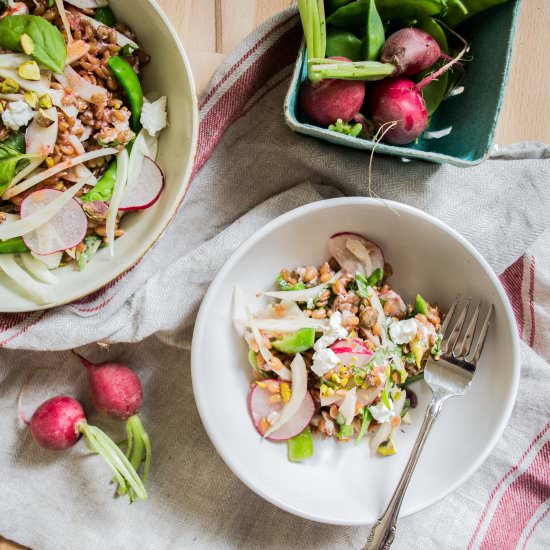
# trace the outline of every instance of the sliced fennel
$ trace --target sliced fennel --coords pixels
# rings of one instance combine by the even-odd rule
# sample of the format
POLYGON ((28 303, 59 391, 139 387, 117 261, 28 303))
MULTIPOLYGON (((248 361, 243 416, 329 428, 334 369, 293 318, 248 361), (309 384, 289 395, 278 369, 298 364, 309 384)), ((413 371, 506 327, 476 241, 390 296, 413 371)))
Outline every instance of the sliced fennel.
POLYGON ((0 269, 28 295, 32 299, 39 304, 47 304, 53 300, 44 286, 33 278, 17 263, 13 254, 7 254, 3 255, 0 255, 0 269))
POLYGON ((307 389, 307 371, 305 362, 301 354, 296 354, 291 364, 292 395, 281 411, 280 415, 275 423, 264 433, 264 438, 275 432, 290 420, 298 411, 306 395, 307 389))
POLYGON ((114 250, 115 230, 118 211, 119 206, 123 197, 128 177, 129 154, 124 148, 117 156, 117 162, 116 181, 110 203, 109 210, 107 214, 106 227, 106 235, 111 257, 114 257, 114 250))
POLYGON ((34 278, 41 282, 52 285, 55 285, 58 281, 57 277, 49 270, 45 264, 34 257, 30 254, 21 254, 20 257, 24 267, 34 278))

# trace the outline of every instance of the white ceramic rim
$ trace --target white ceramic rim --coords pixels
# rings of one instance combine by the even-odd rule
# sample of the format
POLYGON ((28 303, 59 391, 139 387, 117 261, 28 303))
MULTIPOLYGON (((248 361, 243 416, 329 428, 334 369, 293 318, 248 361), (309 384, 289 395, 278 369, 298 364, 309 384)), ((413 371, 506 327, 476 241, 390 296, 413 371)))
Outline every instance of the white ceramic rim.
POLYGON ((142 252, 137 259, 129 259, 122 267, 100 279, 92 288, 81 294, 75 295, 43 305, 3 310, 0 304, 0 313, 15 313, 30 312, 55 308, 84 298, 104 287, 138 263, 150 249, 164 234, 172 222, 180 207, 190 184, 190 179, 197 151, 199 126, 198 101, 195 82, 190 62, 179 37, 167 16, 155 0, 147 0, 157 13, 176 44, 177 49, 185 67, 191 89, 192 105, 192 127, 190 156, 188 164, 180 183, 180 189, 170 209, 166 209, 167 219, 166 223, 157 235, 152 235, 150 239, 144 242, 142 252))
MULTIPOLYGON (((224 462, 241 481, 257 494, 272 504, 288 512, 306 519, 328 524, 354 526, 365 524, 357 521, 342 522, 305 513, 281 501, 255 486, 230 456, 224 453, 219 445, 214 427, 209 421, 198 395, 197 378, 196 373, 199 369, 200 359, 198 355, 202 338, 207 335, 208 312, 212 304, 213 298, 226 275, 247 251, 266 235, 289 222, 313 211, 328 209, 334 206, 349 206, 379 204, 379 199, 360 197, 345 197, 319 201, 302 206, 288 212, 271 221, 242 243, 226 262, 209 287, 200 307, 195 325, 192 342, 191 365, 193 390, 198 411, 208 436, 224 462)), ((513 356, 513 377, 508 400, 504 405, 498 426, 477 459, 464 474, 437 496, 411 509, 400 517, 411 515, 428 507, 450 494, 470 477, 485 461, 500 438, 509 420, 517 396, 520 374, 520 355, 519 340, 514 315, 510 304, 497 276, 481 254, 460 234, 442 221, 418 209, 402 203, 384 199, 384 203, 398 211, 408 213, 431 223, 448 234, 462 245, 478 262, 487 274, 504 305, 507 327, 512 336, 513 356)))

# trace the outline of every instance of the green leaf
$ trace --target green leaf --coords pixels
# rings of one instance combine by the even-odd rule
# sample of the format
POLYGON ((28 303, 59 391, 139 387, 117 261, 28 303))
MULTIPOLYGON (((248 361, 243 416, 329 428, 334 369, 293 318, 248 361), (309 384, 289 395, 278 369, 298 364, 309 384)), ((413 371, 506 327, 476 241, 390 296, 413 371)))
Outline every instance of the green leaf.
POLYGON ((26 153, 26 148, 25 137, 23 132, 17 132, 9 135, 7 138, 0 142, 0 146, 7 146, 13 149, 18 151, 20 153, 26 153))
POLYGON ((363 416, 361 428, 359 433, 355 441, 356 445, 360 443, 360 442, 364 436, 370 423, 372 419, 372 415, 369 410, 368 407, 365 406, 363 413, 363 416))
POLYGON ((273 348, 283 353, 292 355, 306 351, 312 348, 315 340, 315 329, 311 328, 302 328, 296 332, 274 341, 272 343, 273 348))
POLYGON ((413 316, 417 314, 422 314, 426 316, 428 315, 428 308, 427 303, 423 297, 419 294, 417 294, 415 300, 415 307, 413 311, 413 316))
POLYGON ((285 280, 281 274, 277 277, 276 282, 277 286, 278 285, 281 290, 285 291, 302 290, 306 288, 306 285, 303 283, 297 283, 293 285, 289 283, 285 280))
POLYGON ((22 48, 20 42, 22 34, 28 34, 34 42, 34 49, 31 56, 44 66, 58 73, 62 73, 65 67, 66 53, 66 45, 62 34, 55 26, 39 16, 27 15, 11 15, 3 18, 0 22, 0 48, 3 49, 21 52, 22 48))
POLYGON ((340 429, 339 433, 337 434, 339 439, 344 438, 348 438, 352 436, 354 431, 352 426, 347 424, 343 424, 340 429))
POLYGON ((35 157, 35 155, 30 155, 21 153, 16 149, 6 145, 5 146, 3 141, 0 145, 0 196, 4 192, 17 172, 18 164, 23 160, 35 157))
POLYGON ((367 299, 371 296, 368 291, 368 286, 372 287, 377 285, 383 280, 384 272, 382 268, 377 268, 367 279, 360 273, 356 273, 357 294, 362 298, 367 299))
POLYGON ((94 19, 107 26, 112 27, 116 25, 117 21, 115 16, 112 10, 109 6, 106 6, 97 8, 94 15, 94 19))

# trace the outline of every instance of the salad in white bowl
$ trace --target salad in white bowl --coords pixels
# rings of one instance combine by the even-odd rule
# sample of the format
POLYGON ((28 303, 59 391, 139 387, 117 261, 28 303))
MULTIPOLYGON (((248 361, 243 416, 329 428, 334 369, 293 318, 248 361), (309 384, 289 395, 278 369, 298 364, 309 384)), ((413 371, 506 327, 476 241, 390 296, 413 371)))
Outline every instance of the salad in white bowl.
POLYGON ((71 264, 81 272, 101 248, 108 247, 111 256, 115 256, 115 240, 125 233, 118 223, 127 212, 150 209, 158 200, 164 188, 164 173, 156 162, 159 135, 167 125, 166 98, 145 98, 140 82, 143 71, 150 59, 129 27, 118 21, 106 0, 31 0, 20 2, 0 1, 0 270, 23 292, 38 305, 52 302, 51 289, 60 284, 55 269, 71 264))
POLYGON ((385 263, 382 249, 363 236, 353 233, 337 233, 328 240, 328 247, 331 257, 320 266, 299 266, 289 270, 285 268, 276 276, 276 290, 259 293, 273 300, 266 308, 255 311, 245 302, 240 289, 236 287, 234 324, 248 345, 248 356, 253 377, 248 398, 250 417, 257 431, 267 440, 288 442, 288 459, 296 463, 313 456, 314 434, 343 442, 354 440, 356 445, 369 436, 373 454, 388 456, 396 452, 396 435, 402 423, 411 423, 409 409, 416 407, 417 397, 408 385, 422 378, 424 365, 429 355, 439 356, 441 311, 418 294, 414 304, 407 304, 388 282, 392 272, 391 266, 385 263))

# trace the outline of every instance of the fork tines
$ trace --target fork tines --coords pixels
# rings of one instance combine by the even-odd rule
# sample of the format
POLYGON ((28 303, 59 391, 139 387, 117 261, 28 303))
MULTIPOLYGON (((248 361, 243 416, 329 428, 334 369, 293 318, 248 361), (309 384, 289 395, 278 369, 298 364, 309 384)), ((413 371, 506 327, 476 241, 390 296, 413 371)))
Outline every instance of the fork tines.
POLYGON ((472 300, 469 296, 464 306, 456 312, 462 295, 458 294, 450 308, 441 328, 443 337, 441 349, 443 358, 451 357, 460 362, 474 371, 479 359, 484 345, 494 309, 494 304, 490 304, 480 324, 479 319, 482 306, 482 301, 478 302, 472 314, 470 315, 472 300), (465 322, 469 317, 469 323, 465 322))

